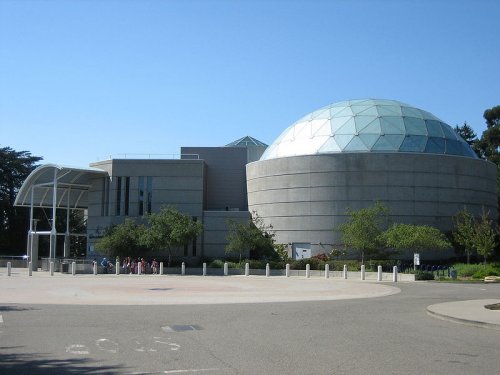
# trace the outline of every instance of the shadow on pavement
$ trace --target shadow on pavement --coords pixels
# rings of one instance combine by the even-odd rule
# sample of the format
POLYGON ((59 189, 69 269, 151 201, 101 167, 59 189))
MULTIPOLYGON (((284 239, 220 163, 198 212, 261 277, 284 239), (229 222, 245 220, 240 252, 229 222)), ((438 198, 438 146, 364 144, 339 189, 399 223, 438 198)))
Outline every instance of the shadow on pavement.
POLYGON ((5 347, 0 347, 0 374, 7 375, 13 374, 18 375, 31 374, 35 375, 70 374, 92 374, 107 375, 115 374, 125 368, 117 366, 103 366, 93 361, 86 359, 66 359, 62 360, 46 358, 39 354, 28 354, 4 353, 5 350, 15 350, 19 347, 5 347))

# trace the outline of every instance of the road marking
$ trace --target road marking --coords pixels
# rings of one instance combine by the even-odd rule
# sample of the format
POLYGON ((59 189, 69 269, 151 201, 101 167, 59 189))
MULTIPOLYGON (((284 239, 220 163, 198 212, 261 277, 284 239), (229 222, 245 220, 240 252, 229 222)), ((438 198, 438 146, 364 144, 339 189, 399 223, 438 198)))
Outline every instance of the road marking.
POLYGON ((104 339, 100 339, 96 340, 96 345, 100 350, 105 351, 111 353, 117 353, 119 344, 109 339, 103 338, 104 339))
POLYGON ((84 345, 78 344, 74 344, 67 347, 66 350, 67 354, 68 353, 74 354, 87 355, 91 353, 87 350, 88 348, 84 345))
POLYGON ((219 368, 207 368, 205 369, 193 369, 175 370, 168 370, 163 372, 166 374, 171 374, 186 373, 205 372, 211 371, 215 371, 222 370, 219 368))

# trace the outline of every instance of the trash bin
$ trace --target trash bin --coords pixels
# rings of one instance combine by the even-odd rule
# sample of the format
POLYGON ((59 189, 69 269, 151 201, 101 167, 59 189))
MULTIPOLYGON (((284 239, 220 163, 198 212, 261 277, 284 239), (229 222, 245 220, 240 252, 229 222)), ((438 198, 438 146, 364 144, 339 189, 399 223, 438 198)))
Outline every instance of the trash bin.
POLYGON ((456 279, 457 277, 457 271, 453 269, 453 270, 450 271, 450 275, 452 279, 456 279))
POLYGON ((61 263, 61 273, 69 273, 69 263, 61 263))

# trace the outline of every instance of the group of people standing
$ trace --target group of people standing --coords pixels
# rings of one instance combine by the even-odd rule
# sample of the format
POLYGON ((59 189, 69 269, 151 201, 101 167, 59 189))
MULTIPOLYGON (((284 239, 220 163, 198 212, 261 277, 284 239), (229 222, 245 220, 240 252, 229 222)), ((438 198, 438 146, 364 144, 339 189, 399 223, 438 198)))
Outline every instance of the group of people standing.
POLYGON ((155 257, 150 263, 143 258, 136 258, 126 257, 123 261, 122 265, 122 269, 124 273, 137 274, 140 266, 141 274, 158 274, 159 263, 155 257))

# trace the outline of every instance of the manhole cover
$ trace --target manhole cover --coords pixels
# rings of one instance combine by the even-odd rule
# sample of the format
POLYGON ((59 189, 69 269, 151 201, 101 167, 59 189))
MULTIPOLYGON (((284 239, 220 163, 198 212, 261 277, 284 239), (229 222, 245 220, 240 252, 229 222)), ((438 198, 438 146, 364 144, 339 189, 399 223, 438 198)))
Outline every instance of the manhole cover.
POLYGON ((202 330, 202 328, 200 326, 196 325, 173 325, 171 326, 166 326, 162 327, 162 330, 166 332, 178 332, 189 331, 202 330))

